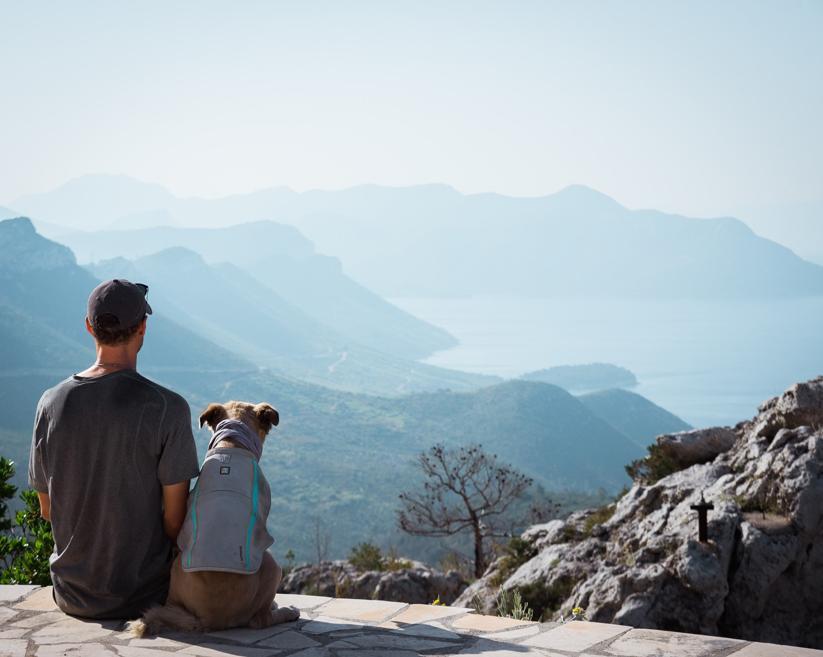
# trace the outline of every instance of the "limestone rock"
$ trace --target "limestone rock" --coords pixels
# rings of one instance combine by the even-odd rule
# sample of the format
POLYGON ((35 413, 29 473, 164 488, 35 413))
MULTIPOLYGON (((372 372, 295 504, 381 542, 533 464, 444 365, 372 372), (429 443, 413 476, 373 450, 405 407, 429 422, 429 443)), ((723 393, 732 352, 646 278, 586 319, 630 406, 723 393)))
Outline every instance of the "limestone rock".
POLYGON ((281 592, 362 599, 373 599, 428 604, 439 597, 442 602, 450 605, 466 587, 467 583, 457 571, 441 572, 417 561, 410 561, 411 567, 388 571, 359 571, 346 560, 323 561, 318 565, 304 565, 296 567, 284 578, 280 588, 281 592))
POLYGON ((729 450, 737 440, 737 434, 728 427, 714 427, 712 428, 687 431, 664 435, 657 438, 657 443, 661 450, 682 467, 711 461, 720 454, 729 450))
POLYGON ((658 441, 682 468, 651 485, 637 483, 618 501, 606 510, 578 512, 565 519, 531 527, 520 536, 534 547, 536 554, 511 573, 503 573, 498 562, 461 594, 456 604, 466 604, 472 596, 484 611, 493 610, 501 590, 519 589, 525 601, 546 620, 569 614, 573 606, 582 606, 590 620, 653 628, 823 648, 823 490, 823 377, 797 385, 762 405, 757 416, 732 428, 713 429, 663 436, 658 441), (708 516, 708 544, 697 541, 697 514, 691 507, 703 498, 714 505, 708 516))

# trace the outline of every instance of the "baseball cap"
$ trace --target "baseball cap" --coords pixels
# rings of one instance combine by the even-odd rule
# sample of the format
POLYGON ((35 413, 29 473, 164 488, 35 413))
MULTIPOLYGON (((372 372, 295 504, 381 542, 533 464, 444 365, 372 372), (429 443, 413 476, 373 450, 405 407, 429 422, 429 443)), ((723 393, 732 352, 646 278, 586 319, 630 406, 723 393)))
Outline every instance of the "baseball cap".
POLYGON ((94 326, 98 318, 104 314, 113 316, 118 321, 117 328, 130 328, 137 325, 146 314, 152 314, 152 310, 147 301, 148 286, 141 283, 135 283, 122 279, 113 279, 99 284, 91 293, 88 300, 87 316, 90 322, 94 326))

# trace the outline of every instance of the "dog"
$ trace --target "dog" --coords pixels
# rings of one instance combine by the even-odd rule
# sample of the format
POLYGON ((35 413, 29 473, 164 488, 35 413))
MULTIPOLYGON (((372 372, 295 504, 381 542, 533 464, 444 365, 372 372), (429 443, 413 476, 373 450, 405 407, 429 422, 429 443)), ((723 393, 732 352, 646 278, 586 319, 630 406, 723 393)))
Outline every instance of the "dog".
POLYGON ((264 441, 271 428, 279 424, 279 414, 270 404, 230 401, 223 404, 211 403, 199 417, 200 425, 208 424, 213 434, 197 484, 189 497, 187 514, 178 539, 179 552, 172 564, 169 594, 166 603, 149 608, 140 619, 129 623, 127 629, 133 636, 140 637, 164 630, 208 632, 237 627, 263 628, 298 619, 300 611, 294 607, 279 607, 273 602, 282 577, 282 570, 266 548, 274 541, 265 528, 270 502, 269 486, 257 464, 264 441))

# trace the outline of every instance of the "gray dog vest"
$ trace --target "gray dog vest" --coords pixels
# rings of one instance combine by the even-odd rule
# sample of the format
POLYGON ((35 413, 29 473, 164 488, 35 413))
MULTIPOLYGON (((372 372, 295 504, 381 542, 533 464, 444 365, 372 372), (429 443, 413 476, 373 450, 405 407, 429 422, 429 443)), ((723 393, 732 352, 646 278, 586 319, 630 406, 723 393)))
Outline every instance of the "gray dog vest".
POLYGON ((220 571, 247 574, 255 573, 260 567, 264 553, 274 540, 267 530, 266 523, 271 503, 270 487, 255 457, 245 449, 229 447, 211 449, 207 453, 195 487, 189 497, 186 517, 178 538, 178 546, 181 551, 182 568, 186 571, 220 571))

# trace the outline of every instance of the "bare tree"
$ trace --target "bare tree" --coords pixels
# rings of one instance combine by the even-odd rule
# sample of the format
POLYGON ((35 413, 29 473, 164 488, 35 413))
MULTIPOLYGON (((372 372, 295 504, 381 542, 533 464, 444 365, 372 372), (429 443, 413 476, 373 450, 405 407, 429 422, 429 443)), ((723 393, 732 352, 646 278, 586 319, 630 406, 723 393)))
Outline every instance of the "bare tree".
POLYGON ((330 545, 331 537, 330 533, 325 529, 325 525, 319 517, 314 517, 314 547, 316 559, 318 565, 327 559, 330 545))
POLYGON ((521 496, 532 483, 532 479, 524 475, 509 465, 499 463, 496 455, 485 452, 480 445, 469 445, 450 450, 439 444, 419 455, 419 464, 425 476, 422 490, 400 493, 402 508, 397 512, 400 529, 410 534, 425 536, 445 536, 471 530, 474 538, 474 572, 477 577, 481 577, 487 565, 484 541, 487 537, 504 536, 505 513, 514 501, 521 496))

